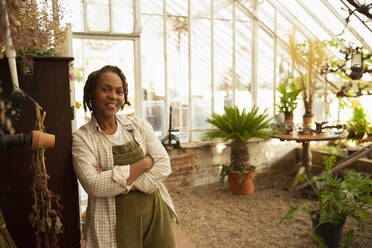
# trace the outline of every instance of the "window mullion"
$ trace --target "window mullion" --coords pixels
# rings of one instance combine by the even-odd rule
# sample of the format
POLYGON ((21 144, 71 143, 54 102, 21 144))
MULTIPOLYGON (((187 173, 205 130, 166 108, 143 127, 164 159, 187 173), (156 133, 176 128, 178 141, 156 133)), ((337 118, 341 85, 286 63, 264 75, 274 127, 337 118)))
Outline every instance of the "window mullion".
MULTIPOLYGON (((258 20, 255 18, 253 18, 252 25, 252 75, 252 79, 251 77, 252 83, 251 82, 252 88, 251 87, 252 94, 252 99, 253 105, 257 105, 257 68, 258 70, 257 59, 258 47, 257 43, 258 37, 257 38, 258 32, 257 33, 258 25, 258 20)), ((257 16, 257 4, 256 0, 254 0, 253 3, 253 10, 254 16, 257 16)))
POLYGON ((211 88, 212 92, 211 107, 211 113, 214 113, 214 105, 215 97, 214 78, 214 39, 214 0, 211 0, 211 88))
POLYGON ((169 127, 169 123, 172 121, 169 118, 169 113, 168 108, 169 110, 168 90, 168 70, 167 51, 167 23, 166 0, 163 0, 163 39, 164 59, 164 75, 165 93, 164 91, 165 97, 165 103, 164 101, 165 107, 164 111, 165 117, 164 133, 168 133, 167 127, 169 127))
POLYGON ((188 72, 189 94, 188 101, 189 109, 188 113, 189 137, 189 142, 193 141, 192 140, 192 87, 191 80, 192 82, 191 63, 191 0, 188 0, 188 72))

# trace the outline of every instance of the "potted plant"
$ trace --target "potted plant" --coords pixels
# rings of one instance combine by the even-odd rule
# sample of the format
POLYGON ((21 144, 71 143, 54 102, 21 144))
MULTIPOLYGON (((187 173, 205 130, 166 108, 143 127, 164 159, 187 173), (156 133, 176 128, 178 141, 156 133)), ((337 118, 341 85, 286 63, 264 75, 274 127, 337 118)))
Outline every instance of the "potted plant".
MULTIPOLYGON (((332 151, 333 155, 323 157, 323 162, 325 166, 325 170, 321 174, 310 179, 304 174, 299 176, 296 180, 300 181, 307 180, 317 195, 317 205, 315 206, 308 202, 304 203, 303 208, 311 216, 313 227, 313 240, 321 247, 336 248, 340 245, 342 237, 342 233, 345 222, 348 217, 355 219, 361 228, 363 225, 364 221, 368 220, 368 209, 372 209, 372 180, 362 176, 358 172, 347 171, 341 176, 337 176, 336 174, 332 174, 331 169, 336 160, 336 152, 332 151)), ((294 205, 280 221, 282 223, 291 218, 294 214, 300 210, 299 205, 294 205)), ((346 233, 345 243, 345 247, 349 247, 354 235, 354 231, 351 227, 346 233)))
POLYGON ((249 164, 249 156, 247 142, 251 137, 266 138, 271 135, 270 123, 272 118, 269 118, 266 110, 262 113, 258 113, 259 108, 255 106, 248 113, 245 108, 240 112, 238 106, 224 107, 225 112, 222 115, 214 113, 205 121, 218 128, 216 130, 210 131, 205 134, 205 138, 221 138, 226 141, 231 140, 231 163, 228 165, 223 165, 220 176, 221 182, 224 182, 225 177, 228 176, 230 189, 231 189, 233 194, 252 194, 254 190, 254 186, 252 180, 254 176, 255 167, 249 164))
POLYGON ((301 92, 301 90, 293 80, 289 84, 289 80, 293 79, 293 76, 289 75, 282 83, 280 83, 277 89, 278 91, 281 95, 279 100, 279 104, 277 105, 279 109, 279 112, 284 113, 285 119, 285 121, 293 121, 293 114, 298 104, 297 99, 298 96, 301 92))
POLYGON ((365 113, 364 109, 358 101, 353 101, 352 104, 354 111, 353 117, 347 122, 348 137, 346 138, 357 141, 357 143, 361 143, 363 142, 367 139, 368 135, 369 127, 370 123, 367 118, 367 114, 365 113))
POLYGON ((313 115, 312 109, 313 105, 313 99, 316 89, 317 82, 323 67, 327 62, 328 58, 326 51, 326 42, 321 41, 316 39, 308 39, 301 43, 295 43, 295 35, 290 35, 289 42, 288 51, 291 57, 292 62, 294 69, 298 72, 299 76, 296 80, 299 79, 299 88, 301 89, 305 112, 303 116, 303 123, 305 128, 311 128, 312 121, 313 115))

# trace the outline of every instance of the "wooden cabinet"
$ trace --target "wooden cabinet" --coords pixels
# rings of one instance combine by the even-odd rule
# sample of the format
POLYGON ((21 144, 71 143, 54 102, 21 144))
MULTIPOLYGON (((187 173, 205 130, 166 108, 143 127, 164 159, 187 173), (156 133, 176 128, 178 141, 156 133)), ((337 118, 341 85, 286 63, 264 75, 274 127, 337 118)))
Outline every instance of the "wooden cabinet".
MULTIPOLYGON (((48 133, 56 134, 55 148, 45 150, 47 171, 50 177, 48 184, 50 190, 61 195, 61 202, 64 206, 62 220, 64 227, 64 233, 58 236, 60 247, 80 247, 80 230, 78 188, 77 180, 72 167, 71 145, 72 133, 71 121, 73 117, 70 100, 69 77, 69 63, 74 59, 69 57, 35 57, 33 75, 20 76, 19 83, 21 88, 34 98, 43 108, 46 112, 46 118, 44 122, 48 133)), ((30 167, 32 159, 32 150, 28 147, 16 147, 0 152, 0 206, 4 215, 8 230, 18 247, 35 247, 35 238, 28 219, 31 212, 32 199, 31 188, 33 177, 33 173, 30 167)), ((21 116, 15 127, 17 133, 26 133, 35 128, 35 105, 27 98, 23 104, 21 116)), ((6 98, 12 90, 11 80, 7 60, 3 59, 0 63, 0 77, 2 90, 2 96, 6 98)))

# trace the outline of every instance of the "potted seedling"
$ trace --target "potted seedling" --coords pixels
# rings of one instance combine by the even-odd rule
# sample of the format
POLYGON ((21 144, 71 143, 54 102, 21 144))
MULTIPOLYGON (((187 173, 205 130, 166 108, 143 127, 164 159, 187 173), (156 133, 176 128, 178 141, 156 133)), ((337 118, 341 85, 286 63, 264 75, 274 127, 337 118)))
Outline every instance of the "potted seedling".
POLYGON ((277 89, 278 91, 281 95, 279 99, 279 104, 277 104, 278 109, 279 107, 279 112, 284 114, 286 123, 287 122, 292 122, 293 120, 293 114, 298 104, 297 100, 298 96, 301 92, 302 91, 293 80, 293 76, 289 76, 281 83, 280 83, 277 89), (288 82, 292 80, 290 83, 288 82))

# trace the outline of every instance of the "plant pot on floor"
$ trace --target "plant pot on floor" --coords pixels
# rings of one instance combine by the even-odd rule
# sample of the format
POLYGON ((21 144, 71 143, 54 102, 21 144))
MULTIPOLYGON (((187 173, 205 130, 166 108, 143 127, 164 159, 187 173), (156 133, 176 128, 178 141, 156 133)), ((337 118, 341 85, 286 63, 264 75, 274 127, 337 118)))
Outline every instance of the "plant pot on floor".
POLYGON ((338 224, 330 223, 325 223, 319 224, 319 216, 317 213, 313 212, 311 216, 313 228, 313 232, 318 235, 322 238, 325 245, 329 248, 339 248, 342 240, 342 235, 343 229, 346 219, 345 219, 338 224))
POLYGON ((235 195, 248 195, 253 194, 254 190, 254 184, 253 179, 256 173, 248 171, 243 172, 244 174, 244 178, 243 185, 241 188, 240 176, 239 172, 235 171, 233 171, 229 173, 228 178, 229 186, 232 194, 235 195))

